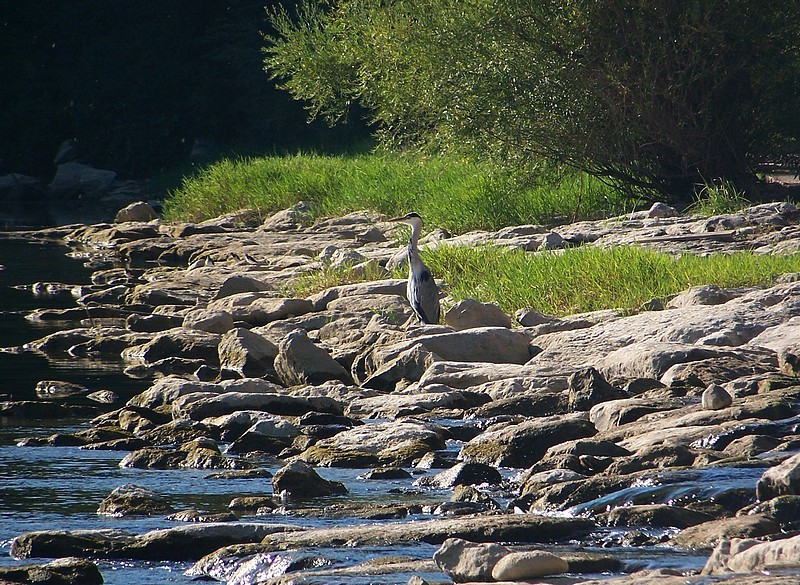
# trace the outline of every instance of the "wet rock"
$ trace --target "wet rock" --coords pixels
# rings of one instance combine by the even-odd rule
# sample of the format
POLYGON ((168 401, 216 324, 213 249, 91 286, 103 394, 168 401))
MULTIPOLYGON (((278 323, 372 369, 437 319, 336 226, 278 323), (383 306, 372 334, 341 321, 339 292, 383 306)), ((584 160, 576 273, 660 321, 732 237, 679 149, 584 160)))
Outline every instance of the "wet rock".
POLYGON ((184 328, 209 332, 210 333, 223 334, 234 328, 234 321, 232 316, 228 312, 219 310, 207 309, 195 309, 185 314, 182 324, 184 328))
POLYGON ((445 430, 434 425, 414 420, 403 420, 398 422, 375 423, 367 424, 343 431, 328 439, 322 439, 298 456, 303 460, 317 465, 339 467, 372 467, 382 465, 406 465, 431 451, 445 449, 445 430))
POLYGON ((125 323, 126 328, 133 332, 148 332, 155 333, 181 326, 183 322, 183 316, 171 315, 152 314, 146 315, 132 314, 127 317, 125 323))
POLYGON ((601 432, 633 422, 649 414, 673 409, 680 405, 676 402, 639 398, 611 400, 593 406, 589 413, 589 419, 594 425, 597 431, 601 432))
POLYGON ((611 510, 607 515, 607 521, 610 526, 637 526, 685 528, 713 520, 708 514, 684 508, 662 504, 653 504, 651 505, 638 505, 618 507, 611 510))
POLYGON ((780 523, 784 530, 800 528, 800 496, 796 495, 783 495, 764 502, 760 502, 751 507, 741 509, 736 515, 751 514, 763 514, 771 517, 780 523))
POLYGON ((200 512, 194 509, 176 511, 165 518, 170 521, 181 522, 207 523, 228 522, 234 522, 238 521, 238 517, 231 512, 227 513, 222 512, 210 514, 200 512))
POLYGON ((604 471, 610 475, 625 475, 638 472, 647 469, 655 469, 677 467, 687 467, 694 464, 697 453, 682 445, 653 445, 644 448, 630 456, 617 458, 604 471))
POLYGON ((120 462, 120 467, 126 468, 159 469, 177 469, 181 468, 202 469, 238 469, 252 467, 248 462, 227 458, 222 454, 214 441, 209 439, 196 439, 181 445, 175 449, 148 447, 129 453, 120 462))
POLYGON ((381 480, 404 479, 409 479, 412 477, 410 473, 399 467, 383 467, 372 469, 362 476, 359 477, 369 480, 381 480))
POLYGON ((732 404, 733 400, 730 394, 722 386, 715 384, 710 384, 704 391, 701 396, 703 408, 709 410, 718 410, 726 408, 732 404))
POLYGON ((274 509, 278 507, 278 505, 273 498, 266 496, 243 496, 234 498, 229 504, 228 508, 233 511, 239 513, 253 513, 263 508, 274 509))
POLYGON ((74 417, 78 417, 95 416, 99 411, 98 407, 92 406, 74 405, 57 402, 36 400, 37 401, 25 400, 18 401, 0 401, 0 418, 5 417, 19 419, 60 419, 74 417))
POLYGON ((800 495, 800 454, 796 454, 782 462, 782 463, 765 471, 758 481, 756 488, 756 495, 759 500, 763 501, 768 500, 781 495, 800 495))
POLYGON ((595 369, 591 367, 585 370, 572 374, 568 380, 569 389, 568 400, 568 407, 570 411, 587 411, 594 405, 611 400, 625 399, 629 397, 624 391, 609 384, 603 376, 595 369))
POLYGON ((775 572, 785 571, 796 572, 796 567, 800 566, 800 535, 768 542, 751 539, 741 539, 737 538, 721 541, 714 550, 702 570, 702 575, 715 575, 733 573, 750 573, 761 572, 769 574, 775 572))
POLYGON ((276 455, 291 444, 293 438, 300 434, 299 430, 291 423, 278 417, 274 417, 267 419, 263 419, 256 422, 239 437, 228 446, 227 453, 241 453, 264 452, 276 455))
POLYGON ((308 337, 306 331, 297 329, 287 335, 285 339, 279 344, 279 352, 274 363, 277 374, 281 380, 289 386, 303 384, 317 384, 329 380, 350 381, 350 376, 343 366, 337 362, 322 348, 312 342, 308 337))
POLYGON ((220 366, 223 371, 233 371, 238 373, 243 377, 261 377, 273 370, 273 362, 278 353, 278 347, 267 339, 245 328, 235 328, 222 335, 218 349, 220 366))
POLYGON ((441 570, 457 583, 463 582, 486 581, 492 579, 492 570, 498 561, 512 551, 505 546, 492 543, 488 544, 471 542, 458 538, 447 538, 433 556, 433 560, 441 570))
POLYGON ((484 303, 471 299, 464 299, 455 304, 445 315, 445 323, 457 331, 480 327, 511 327, 511 318, 501 310, 497 305, 489 303, 484 303))
POLYGON ((95 563, 85 560, 74 558, 61 558, 46 564, 0 567, 0 583, 12 585, 14 584, 33 583, 47 585, 101 585, 104 581, 101 573, 95 563))
POLYGON ((137 222, 148 222, 158 218, 157 214, 150 204, 140 201, 129 204, 118 211, 114 219, 114 223, 137 222))
POLYGON ((174 511, 166 499, 153 491, 133 484, 125 484, 116 488, 105 498, 101 502, 97 510, 97 514, 118 517, 142 515, 146 516, 167 514, 174 511))
POLYGON ((272 473, 265 469, 256 468, 254 469, 235 470, 227 471, 223 471, 211 473, 205 476, 205 479, 216 480, 241 479, 260 479, 273 477, 272 473))
POLYGON ((213 434, 209 428, 202 423, 185 419, 178 419, 154 427, 136 430, 137 436, 152 445, 169 445, 185 443, 189 441, 205 438, 210 439, 213 434))
POLYGON ((588 420, 572 417, 547 417, 540 419, 534 419, 496 430, 490 429, 464 445, 460 452, 460 457, 466 461, 484 463, 501 467, 518 467, 527 468, 542 458, 548 448, 568 440, 590 437, 597 433, 594 427, 588 420))
POLYGON ((39 531, 26 533, 13 539, 11 543, 10 555, 15 559, 36 558, 90 557, 101 558, 118 558, 126 548, 135 542, 135 535, 119 530, 102 529, 102 530, 48 531, 39 531))
POLYGON ((676 546, 692 548, 712 548, 724 539, 741 538, 753 538, 771 535, 780 532, 780 526, 774 519, 761 515, 750 515, 709 521, 684 529, 669 542, 676 546))
POLYGON ((502 478, 499 472, 493 467, 480 463, 464 463, 462 462, 450 468, 431 477, 421 477, 415 484, 424 486, 444 488, 452 488, 459 485, 476 485, 485 484, 496 485, 502 482, 502 478))
POLYGON ((274 494, 285 493, 293 498, 302 498, 317 497, 346 494, 348 490, 341 482, 329 481, 320 477, 312 467, 301 461, 296 460, 291 462, 276 472, 272 482, 274 494))
POLYGON ((534 550, 530 551, 512 552, 502 558, 497 562, 492 570, 492 577, 498 581, 523 580, 567 572, 570 568, 566 560, 547 551, 534 550))

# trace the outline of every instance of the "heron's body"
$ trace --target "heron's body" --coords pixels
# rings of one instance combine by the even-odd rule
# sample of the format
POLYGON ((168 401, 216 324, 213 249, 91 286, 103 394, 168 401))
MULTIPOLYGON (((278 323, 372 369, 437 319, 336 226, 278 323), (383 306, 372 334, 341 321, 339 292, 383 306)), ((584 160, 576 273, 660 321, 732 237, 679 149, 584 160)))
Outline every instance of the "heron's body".
POLYGON ((408 224, 412 230, 407 249, 407 256, 409 264, 409 276, 407 286, 407 296, 413 310, 422 323, 435 324, 439 322, 440 307, 438 289, 429 269, 420 258, 418 250, 418 241, 422 226, 422 221, 419 215, 415 213, 410 213, 405 216, 395 218, 389 221, 402 222, 408 224))

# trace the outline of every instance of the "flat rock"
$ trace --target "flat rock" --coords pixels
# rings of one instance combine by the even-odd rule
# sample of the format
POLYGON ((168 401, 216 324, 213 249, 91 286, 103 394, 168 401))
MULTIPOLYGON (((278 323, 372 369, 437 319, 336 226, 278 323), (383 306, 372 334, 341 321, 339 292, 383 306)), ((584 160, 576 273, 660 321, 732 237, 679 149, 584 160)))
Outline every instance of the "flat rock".
POLYGON ((251 410, 268 412, 274 414, 296 416, 311 412, 325 412, 333 414, 342 414, 341 404, 334 399, 323 397, 303 397, 284 394, 263 392, 242 392, 230 391, 223 394, 208 396, 200 394, 196 398, 190 394, 177 399, 173 406, 173 417, 178 418, 189 418, 193 420, 200 420, 211 417, 216 417, 234 413, 241 410, 251 410))
POLYGON ((448 538, 433 555, 433 559, 437 566, 456 582, 488 581, 492 579, 492 570, 497 562, 503 557, 510 553, 511 549, 503 545, 492 543, 475 543, 459 538, 448 538))
POLYGON ((495 565, 492 571, 492 577, 499 581, 509 581, 524 580, 567 572, 569 568, 568 562, 555 554, 546 551, 535 550, 529 551, 512 552, 500 559, 495 565))
POLYGON ((82 559, 68 557, 55 560, 47 564, 23 565, 0 567, 0 583, 11 585, 25 583, 31 583, 55 585, 101 585, 104 581, 101 573, 95 563, 82 559))
POLYGON ((702 570, 702 575, 715 575, 733 573, 753 573, 758 572, 771 573, 793 569, 795 573, 800 563, 800 535, 766 542, 753 539, 740 539, 722 540, 715 548, 702 570))
POLYGON ((676 535, 670 542, 676 546, 690 548, 712 548, 724 539, 741 538, 752 538, 771 535, 780 532, 780 525, 773 519, 763 515, 750 515, 714 520, 686 528, 676 535))

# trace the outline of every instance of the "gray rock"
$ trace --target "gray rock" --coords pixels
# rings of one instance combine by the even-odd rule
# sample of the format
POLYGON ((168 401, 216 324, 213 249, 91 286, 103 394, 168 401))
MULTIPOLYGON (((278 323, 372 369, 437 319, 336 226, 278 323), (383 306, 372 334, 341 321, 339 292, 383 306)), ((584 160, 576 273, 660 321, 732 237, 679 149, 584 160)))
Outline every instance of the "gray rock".
POLYGON ((341 482, 331 481, 321 478, 311 466, 299 460, 295 460, 289 463, 275 473, 272 482, 274 493, 279 494, 285 493, 292 498, 310 498, 345 494, 349 491, 341 482))
POLYGON ((720 410, 728 407, 732 404, 733 400, 730 394, 721 386, 717 384, 711 384, 703 391, 701 398, 703 408, 709 410, 720 410))
POLYGON ((624 391, 609 384, 603 376, 593 368, 589 368, 572 374, 568 379, 569 390, 568 399, 568 406, 570 411, 587 411, 593 406, 602 402, 627 398, 629 397, 624 391))
POLYGON ((243 392, 229 391, 223 394, 207 396, 201 394, 196 397, 192 395, 186 395, 176 400, 173 406, 173 417, 178 418, 188 418, 194 420, 199 420, 231 414, 240 410, 257 410, 282 415, 297 416, 310 412, 325 412, 333 414, 341 414, 341 406, 338 401, 322 396, 306 397, 264 392, 243 392))
POLYGON ((796 454, 776 466, 766 470, 758 481, 756 488, 756 492, 757 498, 761 501, 769 500, 775 497, 783 495, 800 495, 800 454, 796 454))
POLYGON ((435 425, 409 419, 393 422, 371 423, 345 430, 327 439, 322 439, 302 453, 299 457, 307 462, 319 465, 338 467, 373 467, 381 465, 407 465, 430 451, 442 450, 445 446, 445 430, 435 425))
POLYGON ((249 293, 254 293, 270 291, 272 287, 266 283, 256 278, 244 275, 232 275, 225 280, 216 292, 215 299, 224 299, 238 294, 249 293))
POLYGON ((125 484, 116 488, 105 498, 101 502, 97 510, 97 514, 117 517, 143 515, 147 516, 168 514, 175 511, 164 497, 151 490, 132 484, 125 484))
POLYGON ((502 467, 516 467, 527 468, 540 460, 549 447, 570 440, 593 436, 596 432, 595 428, 587 419, 571 417, 543 417, 508 426, 497 430, 490 429, 463 445, 459 456, 466 461, 479 462, 502 467))
POLYGON ((512 552, 500 559, 495 565, 492 571, 492 578, 499 581, 512 581, 527 580, 543 576, 563 573, 569 571, 569 564, 562 558, 547 551, 533 550, 529 551, 512 552))
POLYGON ((278 354, 278 347, 266 338, 245 328, 234 328, 223 335, 218 346, 220 369, 237 372, 244 377, 260 377, 273 370, 274 359, 278 354))
POLYGON ((557 319, 553 317, 545 315, 531 308, 524 308, 516 311, 515 318, 519 324, 525 327, 531 327, 551 323, 557 321, 557 319))
POLYGON ((646 214, 647 218, 654 219, 662 219, 667 218, 680 217, 680 212, 673 207, 661 202, 654 202, 647 212, 646 214))
POLYGON ((649 414, 677 408, 678 403, 642 398, 628 398, 630 399, 611 400, 594 405, 589 412, 589 420, 594 424, 596 429, 601 432, 633 422, 649 414))
POLYGON ((313 304, 314 310, 318 311, 325 310, 330 302, 335 299, 339 299, 344 297, 359 296, 365 294, 381 294, 405 297, 407 280, 403 279, 387 279, 384 280, 338 286, 329 288, 308 298, 313 304))
POLYGON ((304 384, 318 384, 330 380, 350 381, 349 373, 322 348, 315 344, 309 339, 305 330, 297 329, 289 333, 279 345, 279 352, 274 363, 277 374, 284 383, 290 386, 304 384))
POLYGON ((501 310, 497 305, 489 303, 484 303, 471 299, 464 299, 455 304, 445 315, 445 323, 457 331, 479 327, 511 327, 511 318, 501 310))
POLYGON ((668 308, 678 308, 699 305, 717 305, 725 303, 744 294, 747 291, 740 289, 723 289, 714 285, 702 285, 693 287, 676 296, 667 304, 668 308))
POLYGON ((73 558, 60 558, 45 564, 8 566, 10 567, 0 567, 0 582, 11 585, 13 584, 30 583, 54 585, 101 585, 104 581, 101 573, 95 563, 86 560, 73 558))
POLYGON ((752 539, 740 539, 722 540, 716 547, 710 556, 702 571, 702 575, 714 575, 734 573, 763 573, 770 574, 779 567, 781 571, 789 571, 796 577, 796 567, 800 566, 800 535, 768 542, 752 539))
POLYGON ((443 488, 453 488, 459 485, 477 485, 484 484, 497 485, 501 483, 502 477, 497 469, 488 465, 480 463, 467 463, 461 462, 454 466, 433 476, 420 478, 416 483, 418 485, 443 488))
POLYGON ((780 532, 780 526, 774 519, 761 515, 752 515, 714 520, 687 528, 678 533, 670 542, 676 546, 692 548, 713 548, 724 539, 741 538, 755 538, 770 535, 780 532))
POLYGON ((139 201, 130 204, 117 212, 114 221, 115 223, 136 222, 146 222, 159 218, 152 206, 145 202, 139 201))
POLYGON ((684 508, 662 504, 652 504, 650 505, 637 505, 617 507, 611 510, 607 515, 608 524, 612 526, 636 526, 685 528, 713 520, 708 514, 684 508))
POLYGON ((151 364, 161 359, 178 357, 183 358, 205 360, 213 364, 218 363, 218 353, 219 335, 203 331, 180 328, 176 328, 158 334, 149 342, 127 348, 121 353, 124 360, 139 361, 151 364))
POLYGON ((185 328, 204 331, 212 333, 223 334, 234 328, 234 322, 233 318, 228 312, 219 310, 207 309, 195 309, 187 313, 184 317, 182 325, 185 328))
POLYGON ((433 559, 440 569, 456 582, 489 581, 492 577, 492 570, 498 561, 512 551, 508 547, 492 543, 484 544, 474 543, 458 538, 448 538, 433 555, 433 559))
POLYGON ((346 410, 347 415, 364 418, 397 418, 404 416, 426 413, 438 408, 445 409, 467 409, 486 402, 488 396, 456 391, 448 392, 444 391, 416 394, 404 394, 383 395, 352 400, 346 410))

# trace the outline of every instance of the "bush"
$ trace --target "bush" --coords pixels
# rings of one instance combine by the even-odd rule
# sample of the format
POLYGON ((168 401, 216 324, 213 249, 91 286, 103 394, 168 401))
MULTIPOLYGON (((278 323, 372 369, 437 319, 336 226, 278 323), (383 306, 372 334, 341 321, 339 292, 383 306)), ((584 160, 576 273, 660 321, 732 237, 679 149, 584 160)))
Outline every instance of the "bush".
POLYGON ((431 144, 447 149, 469 147, 515 166, 530 169, 545 157, 611 180, 629 191, 638 190, 680 201, 689 200, 694 187, 722 177, 750 196, 757 192, 756 172, 761 163, 779 160, 800 147, 800 50, 795 36, 800 27, 800 0, 682 0, 422 0, 313 2, 305 0, 295 15, 277 11, 271 17, 277 35, 271 39, 266 62, 270 70, 295 97, 306 101, 312 115, 335 121, 347 116, 356 100, 368 109, 384 141, 392 145, 431 144))

